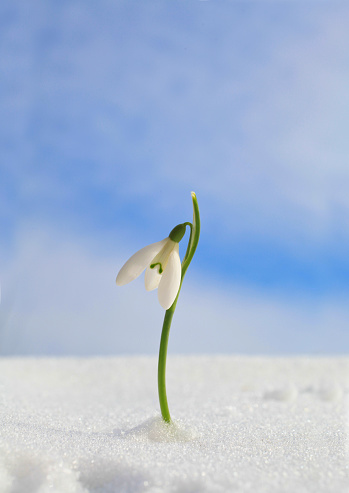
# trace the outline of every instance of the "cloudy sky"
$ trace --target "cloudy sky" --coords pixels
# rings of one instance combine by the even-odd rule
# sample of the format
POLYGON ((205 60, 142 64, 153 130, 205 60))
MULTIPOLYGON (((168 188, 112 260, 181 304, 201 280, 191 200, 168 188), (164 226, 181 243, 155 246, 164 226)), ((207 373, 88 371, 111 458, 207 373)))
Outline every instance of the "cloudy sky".
POLYGON ((126 259, 142 246, 163 239, 177 223, 192 220, 191 189, 197 193, 203 226, 199 247, 185 279, 172 328, 169 351, 179 353, 307 354, 346 353, 349 346, 349 59, 348 2, 300 1, 127 1, 44 1, 6 0, 0 4, 0 241, 0 275, 2 294, 0 309, 0 355, 70 355, 157 354, 163 314, 155 294, 145 292, 142 278, 122 288, 115 286, 115 276, 126 259))

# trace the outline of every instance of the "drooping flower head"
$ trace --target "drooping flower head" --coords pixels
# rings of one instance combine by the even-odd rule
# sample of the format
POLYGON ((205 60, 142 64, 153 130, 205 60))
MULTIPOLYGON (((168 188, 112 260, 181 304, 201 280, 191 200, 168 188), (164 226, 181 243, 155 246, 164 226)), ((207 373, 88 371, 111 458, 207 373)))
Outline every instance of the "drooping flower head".
POLYGON ((181 263, 179 253, 179 242, 184 236, 186 227, 184 223, 174 227, 168 237, 161 241, 149 245, 136 252, 124 265, 119 272, 116 279, 116 284, 120 286, 127 284, 139 276, 145 269, 145 286, 148 292, 158 288, 158 298, 162 307, 166 310, 172 305, 175 300, 180 287, 181 279, 181 263))

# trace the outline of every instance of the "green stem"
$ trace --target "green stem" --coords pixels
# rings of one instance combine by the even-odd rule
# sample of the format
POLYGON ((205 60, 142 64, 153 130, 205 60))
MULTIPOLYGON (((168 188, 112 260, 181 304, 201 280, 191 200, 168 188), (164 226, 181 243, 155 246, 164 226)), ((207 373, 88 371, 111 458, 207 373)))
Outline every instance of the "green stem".
POLYGON ((166 311, 164 319, 161 337, 159 354, 158 369, 158 389, 159 399, 162 417, 165 422, 170 423, 171 419, 168 404, 166 390, 166 369, 167 349, 170 329, 175 307, 175 301, 174 304, 166 311))
POLYGON ((193 224, 188 222, 183 224, 190 226, 191 229, 190 236, 186 253, 182 263, 181 280, 180 286, 175 300, 169 309, 166 311, 164 319, 160 343, 158 367, 158 390, 161 413, 164 421, 167 423, 171 423, 171 418, 168 405, 166 390, 166 366, 168 342, 171 324, 179 294, 186 271, 193 257, 199 240, 200 230, 200 218, 198 205, 195 193, 192 191, 193 211, 193 224))

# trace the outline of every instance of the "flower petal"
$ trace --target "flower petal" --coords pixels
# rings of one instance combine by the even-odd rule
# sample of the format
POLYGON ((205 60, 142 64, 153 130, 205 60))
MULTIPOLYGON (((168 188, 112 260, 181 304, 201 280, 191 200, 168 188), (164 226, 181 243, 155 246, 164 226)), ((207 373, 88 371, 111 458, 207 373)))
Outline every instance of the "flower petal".
POLYGON ((161 267, 160 273, 165 270, 169 257, 170 254, 173 250, 176 244, 178 245, 179 244, 172 240, 168 237, 166 242, 162 249, 160 251, 153 259, 151 262, 151 265, 155 264, 153 265, 159 264, 159 267, 161 267))
POLYGON ((151 291, 157 288, 159 284, 162 277, 162 276, 159 272, 159 266, 156 266, 152 269, 148 266, 145 273, 145 287, 147 291, 151 291))
POLYGON ((179 255, 179 245, 177 242, 175 246, 169 257, 168 262, 161 279, 158 290, 158 298, 160 303, 162 307, 166 310, 172 305, 177 295, 180 286, 181 278, 181 263, 179 255))
POLYGON ((143 248, 134 254, 124 265, 119 272, 116 279, 116 284, 120 286, 124 285, 130 282, 136 278, 141 274, 151 261, 163 247, 167 241, 167 238, 163 240, 149 245, 143 248))

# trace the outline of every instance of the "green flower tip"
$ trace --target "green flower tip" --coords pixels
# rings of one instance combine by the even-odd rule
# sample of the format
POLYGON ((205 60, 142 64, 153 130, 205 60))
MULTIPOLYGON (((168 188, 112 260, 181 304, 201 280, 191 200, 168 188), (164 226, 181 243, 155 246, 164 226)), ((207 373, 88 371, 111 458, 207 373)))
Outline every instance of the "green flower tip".
POLYGON ((169 238, 173 241, 179 243, 185 234, 186 228, 185 224, 180 224, 173 228, 169 235, 169 238))

